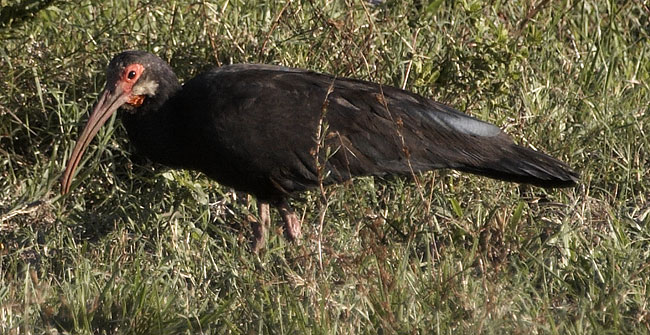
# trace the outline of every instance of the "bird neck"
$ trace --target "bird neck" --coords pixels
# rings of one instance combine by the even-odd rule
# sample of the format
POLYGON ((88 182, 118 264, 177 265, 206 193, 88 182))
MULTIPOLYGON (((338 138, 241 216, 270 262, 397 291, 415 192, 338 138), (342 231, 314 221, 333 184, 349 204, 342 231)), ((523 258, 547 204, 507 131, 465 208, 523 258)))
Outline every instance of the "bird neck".
POLYGON ((146 99, 144 103, 136 109, 121 113, 122 121, 127 131, 130 141, 136 147, 137 152, 147 157, 155 162, 172 167, 176 166, 183 161, 184 152, 182 148, 182 141, 179 141, 179 125, 178 114, 174 112, 174 97, 181 91, 181 87, 176 81, 176 85, 165 85, 166 90, 157 92, 156 96, 146 99))

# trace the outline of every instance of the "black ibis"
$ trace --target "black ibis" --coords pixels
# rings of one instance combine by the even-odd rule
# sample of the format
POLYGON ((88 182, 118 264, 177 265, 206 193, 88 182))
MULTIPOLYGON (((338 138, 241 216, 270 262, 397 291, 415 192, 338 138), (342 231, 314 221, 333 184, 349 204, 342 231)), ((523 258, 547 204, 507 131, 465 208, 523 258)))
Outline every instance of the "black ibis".
POLYGON ((479 120, 445 105, 404 90, 357 79, 342 78, 306 70, 271 65, 245 64, 223 66, 206 71, 182 85, 169 65, 155 55, 140 51, 125 51, 115 56, 108 65, 105 88, 73 150, 62 181, 62 194, 69 192, 74 172, 84 151, 101 126, 118 108, 130 140, 141 153, 154 161, 173 168, 181 168, 199 171, 222 184, 255 196, 259 201, 260 222, 253 222, 253 248, 257 251, 264 243, 264 236, 270 222, 269 205, 277 206, 285 225, 285 233, 291 241, 301 235, 301 224, 286 200, 293 194, 323 185, 343 182, 357 176, 405 175, 436 169, 449 168, 503 180, 545 187, 568 187, 577 184, 579 175, 564 163, 543 153, 517 145, 496 126, 479 120))

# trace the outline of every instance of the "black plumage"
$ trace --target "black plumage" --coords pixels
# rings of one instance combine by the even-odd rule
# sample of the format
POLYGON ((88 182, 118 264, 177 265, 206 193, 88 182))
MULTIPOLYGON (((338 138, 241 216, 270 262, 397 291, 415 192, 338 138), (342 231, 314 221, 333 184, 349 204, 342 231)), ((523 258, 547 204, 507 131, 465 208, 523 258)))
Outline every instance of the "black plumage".
MULTIPOLYGON (((517 145, 497 127, 474 118, 447 106, 400 89, 359 80, 335 77, 310 71, 277 66, 247 64, 226 66, 206 71, 181 86, 171 68, 157 56, 141 51, 128 51, 115 56, 108 67, 106 88, 74 150, 63 181, 63 192, 68 192, 74 170, 85 148, 103 122, 118 108, 125 108, 122 118, 130 139, 137 149, 154 161, 171 167, 198 170, 222 184, 256 196, 262 204, 260 212, 263 223, 255 226, 256 235, 264 235, 269 203, 278 207, 287 226, 288 235, 295 239, 300 233, 300 224, 285 200, 292 195, 324 184, 339 183, 356 176, 379 175, 404 175, 441 168, 449 168, 499 179, 548 187, 566 187, 575 185, 579 176, 565 164, 543 153, 517 145)), ((256 249, 264 243, 256 236, 256 249)))

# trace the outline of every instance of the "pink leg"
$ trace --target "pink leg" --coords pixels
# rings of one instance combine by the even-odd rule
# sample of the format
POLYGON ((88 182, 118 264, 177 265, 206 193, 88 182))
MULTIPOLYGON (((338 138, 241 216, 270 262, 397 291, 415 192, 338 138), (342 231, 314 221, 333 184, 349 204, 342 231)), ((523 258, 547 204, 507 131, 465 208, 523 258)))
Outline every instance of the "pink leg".
POLYGON ((285 233, 287 237, 290 241, 295 241, 301 237, 301 222, 290 206, 286 200, 284 200, 278 205, 278 209, 283 219, 285 226, 285 233))
POLYGON ((265 245, 265 240, 271 222, 269 204, 265 202, 258 202, 259 216, 260 222, 256 221, 252 221, 251 225, 253 232, 252 249, 254 253, 258 253, 265 245))

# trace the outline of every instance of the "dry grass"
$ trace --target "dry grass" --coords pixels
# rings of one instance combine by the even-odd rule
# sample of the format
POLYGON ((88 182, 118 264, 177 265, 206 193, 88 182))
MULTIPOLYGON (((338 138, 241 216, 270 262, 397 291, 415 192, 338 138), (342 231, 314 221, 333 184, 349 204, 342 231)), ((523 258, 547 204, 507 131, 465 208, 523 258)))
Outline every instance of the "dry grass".
POLYGON ((353 334, 454 333, 649 333, 650 217, 648 173, 650 8, 644 1, 544 1, 517 3, 462 1, 404 2, 388 1, 376 6, 356 1, 300 2, 220 1, 59 1, 20 22, 0 27, 0 331, 5 334, 78 333, 114 334, 231 333, 353 334), (90 148, 71 196, 59 197, 59 179, 79 129, 103 84, 103 70, 113 54, 125 49, 145 49, 171 62, 180 78, 187 78, 214 64, 256 62, 301 67, 400 86, 452 105, 501 126, 522 144, 542 149, 570 163, 582 173, 582 184, 574 189, 548 191, 444 171, 418 176, 416 180, 366 178, 304 195, 292 202, 305 220, 305 237, 300 245, 290 244, 273 232, 267 250, 258 257, 248 252, 248 215, 256 213, 254 201, 193 173, 155 167, 132 151, 118 119, 104 127, 90 148))

